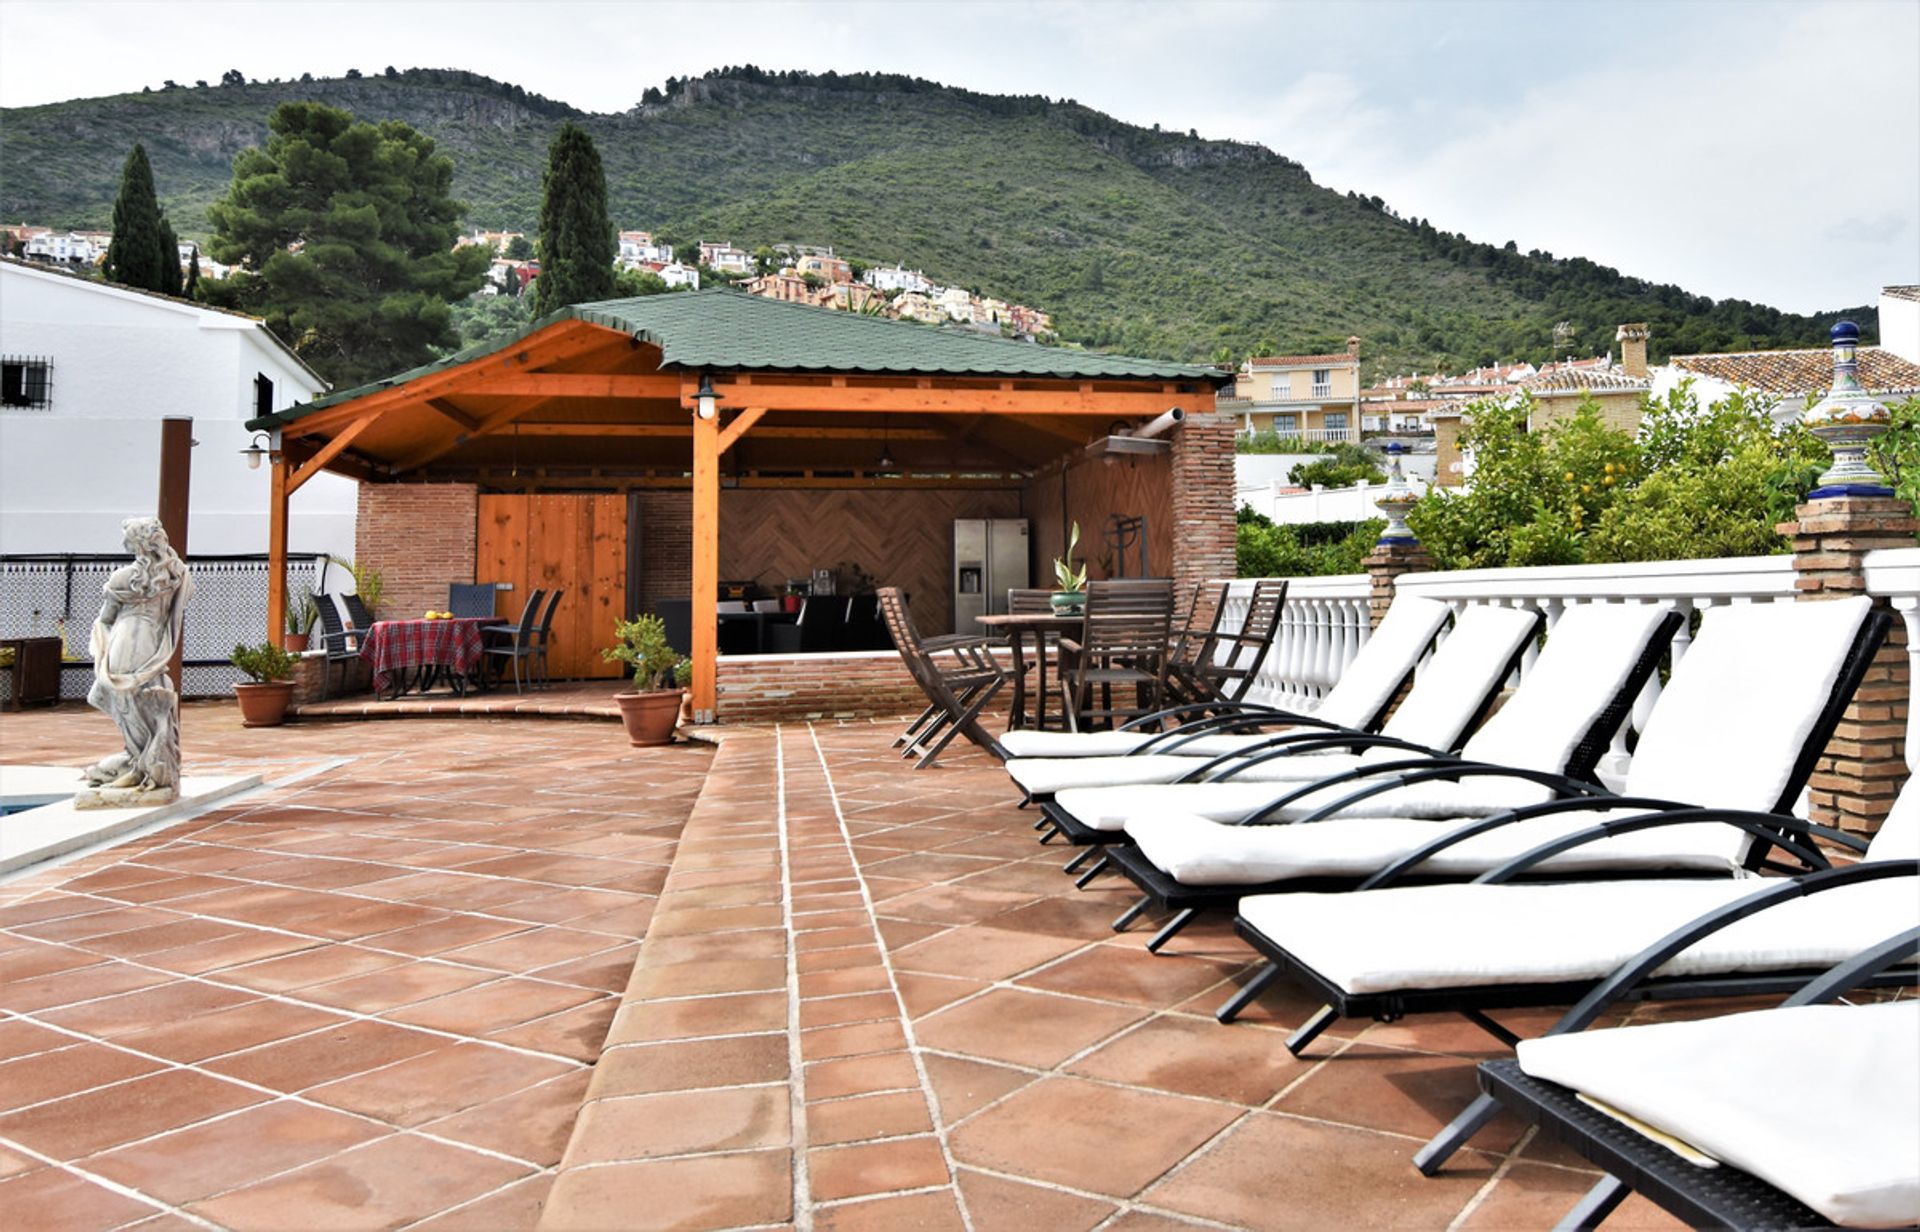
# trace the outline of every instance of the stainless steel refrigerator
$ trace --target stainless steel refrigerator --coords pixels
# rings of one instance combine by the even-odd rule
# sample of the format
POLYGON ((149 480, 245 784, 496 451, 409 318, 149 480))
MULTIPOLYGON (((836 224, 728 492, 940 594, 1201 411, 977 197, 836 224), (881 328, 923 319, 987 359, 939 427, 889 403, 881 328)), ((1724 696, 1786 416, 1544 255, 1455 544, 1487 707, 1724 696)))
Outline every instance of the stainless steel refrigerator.
POLYGON ((977 616, 1007 612, 1007 590, 1030 586, 1029 524, 1026 519, 957 519, 954 524, 954 632, 978 633, 977 616))

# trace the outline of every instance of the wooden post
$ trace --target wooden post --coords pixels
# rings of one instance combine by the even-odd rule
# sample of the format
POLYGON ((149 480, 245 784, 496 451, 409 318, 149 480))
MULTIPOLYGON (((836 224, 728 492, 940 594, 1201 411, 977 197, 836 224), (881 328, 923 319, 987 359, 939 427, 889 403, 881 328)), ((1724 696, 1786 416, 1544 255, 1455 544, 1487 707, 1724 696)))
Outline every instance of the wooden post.
MULTIPOLYGON (((169 416, 162 419, 157 509, 157 515, 175 553, 184 558, 188 555, 189 511, 192 435, 192 417, 169 416)), ((177 644, 168 672, 177 696, 181 688, 183 647, 177 644)))
POLYGON ((720 425, 717 419, 701 419, 696 416, 693 421, 691 608, 692 704, 696 723, 714 723, 717 710, 717 614, 718 570, 720 425))
POLYGON ((267 641, 276 646, 284 646, 285 622, 287 613, 289 480, 292 467, 291 460, 283 453, 272 460, 269 519, 269 566, 267 608, 267 641))

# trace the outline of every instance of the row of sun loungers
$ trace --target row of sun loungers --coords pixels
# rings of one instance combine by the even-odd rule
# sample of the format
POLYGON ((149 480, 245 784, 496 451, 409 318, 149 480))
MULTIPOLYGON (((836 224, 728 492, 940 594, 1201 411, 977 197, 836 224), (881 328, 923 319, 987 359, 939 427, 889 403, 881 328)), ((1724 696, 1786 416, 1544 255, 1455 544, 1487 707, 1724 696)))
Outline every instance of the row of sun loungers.
POLYGON ((1601 757, 1668 653, 1680 619, 1653 606, 1587 605, 1570 608, 1547 636, 1522 683, 1489 719, 1491 702, 1540 633, 1539 616, 1516 608, 1468 607, 1430 652, 1447 612, 1411 598, 1400 599, 1319 708, 1300 716, 1252 703, 1132 725, 1131 730, 1077 735, 1010 733, 999 752, 1042 829, 1099 853, 1084 882, 1108 870, 1126 875, 1144 895, 1114 925, 1119 931, 1150 909, 1173 914, 1149 945, 1157 950, 1200 912, 1233 911, 1236 931, 1268 962, 1218 1013, 1225 1023, 1279 979, 1308 987, 1327 1003, 1287 1041, 1298 1053, 1338 1018, 1460 1013, 1508 1045, 1522 1042, 1494 1016, 1506 1008, 1575 1005, 1552 1031, 1483 1075, 1484 1094, 1415 1157, 1434 1173, 1507 1101, 1552 1133, 1591 1147, 1611 1175, 1569 1219, 1591 1225, 1635 1186, 1687 1217, 1744 1210, 1676 1197, 1687 1170, 1638 1171, 1617 1144, 1645 1138, 1564 1093, 1570 1088, 1695 1144, 1730 1164, 1791 1218, 1879 1227, 1920 1221, 1920 1024, 1911 1002, 1860 1008, 1812 1004, 1838 995, 1825 980, 1805 1006, 1702 1023, 1581 1033, 1619 1001, 1790 993, 1833 965, 1868 955, 1835 979, 1873 986, 1913 982, 1920 909, 1920 787, 1909 786, 1871 845, 1799 819, 1792 810, 1889 627, 1866 599, 1726 606, 1706 611, 1640 733, 1618 792, 1598 783, 1601 757), (1787 1101, 1807 1114, 1804 1130, 1710 1099, 1736 1073, 1765 1088, 1764 1071, 1818 1048, 1820 1094, 1787 1101), (1863 1047, 1904 1053, 1878 1085, 1870 1059, 1829 1079, 1825 1030, 1857 1033, 1863 1047), (1845 1149, 1791 1150, 1824 1117, 1845 1149), (1415 681, 1390 718, 1380 719, 1410 673, 1415 681), (1698 1081, 1661 1082, 1670 1069, 1698 1081))

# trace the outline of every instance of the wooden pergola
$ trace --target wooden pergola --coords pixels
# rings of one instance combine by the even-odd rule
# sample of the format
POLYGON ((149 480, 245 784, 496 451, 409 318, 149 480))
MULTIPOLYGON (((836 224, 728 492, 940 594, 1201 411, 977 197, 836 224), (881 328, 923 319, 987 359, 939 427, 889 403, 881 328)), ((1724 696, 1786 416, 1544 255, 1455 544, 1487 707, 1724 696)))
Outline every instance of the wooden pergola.
POLYGON ((275 434, 270 511, 269 638, 279 641, 284 619, 289 497, 317 474, 329 470, 369 483, 467 482, 492 491, 620 491, 642 486, 691 489, 693 707, 709 715, 715 707, 721 486, 816 487, 1008 486, 1058 458, 1181 406, 1190 413, 1210 411, 1226 374, 1215 369, 1041 346, 709 290, 576 306, 541 320, 521 334, 382 381, 254 420, 247 426, 275 434))

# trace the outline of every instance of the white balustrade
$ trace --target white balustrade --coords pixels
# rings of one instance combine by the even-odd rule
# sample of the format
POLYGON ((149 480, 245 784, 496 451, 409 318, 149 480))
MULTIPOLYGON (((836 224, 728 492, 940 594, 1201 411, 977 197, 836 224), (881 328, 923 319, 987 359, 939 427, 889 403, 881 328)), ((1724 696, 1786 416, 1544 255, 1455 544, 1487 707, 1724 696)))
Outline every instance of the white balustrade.
MULTIPOLYGON (((1368 601, 1370 582, 1366 573, 1340 576, 1292 579, 1272 647, 1258 675, 1253 696, 1270 704, 1296 707, 1316 702, 1341 675, 1370 632, 1368 601)), ((1230 586, 1222 628, 1238 630, 1246 617, 1254 581, 1242 580, 1230 586)))
POLYGON ((1880 550, 1865 557, 1865 571, 1868 594, 1887 598, 1904 625, 1908 660, 1909 700, 1907 708, 1907 734, 1904 743, 1906 763, 1910 771, 1920 773, 1920 713, 1911 702, 1912 682, 1920 679, 1920 548, 1880 550))

